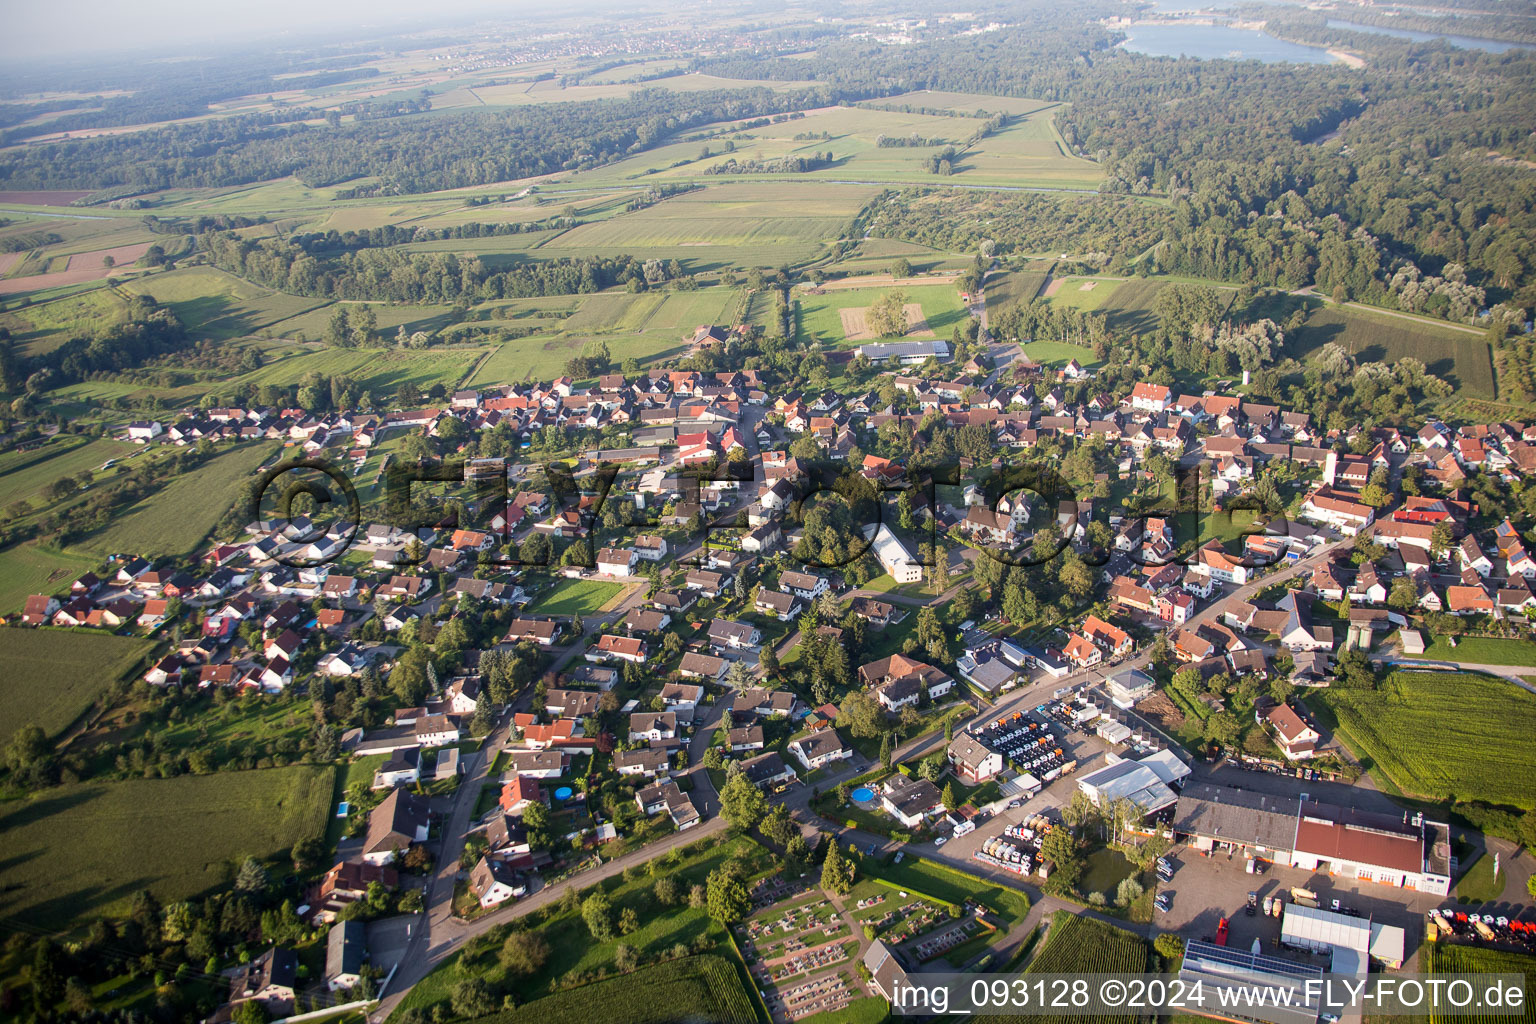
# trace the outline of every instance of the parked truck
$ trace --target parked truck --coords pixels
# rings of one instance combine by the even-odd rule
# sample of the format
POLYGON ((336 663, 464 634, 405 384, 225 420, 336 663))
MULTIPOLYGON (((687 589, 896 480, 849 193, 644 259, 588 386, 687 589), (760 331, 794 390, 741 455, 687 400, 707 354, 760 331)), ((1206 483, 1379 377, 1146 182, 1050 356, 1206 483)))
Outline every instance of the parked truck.
POLYGON ((1290 891, 1292 901, 1301 905, 1313 908, 1318 907, 1318 899, 1315 892, 1299 887, 1293 887, 1290 891))

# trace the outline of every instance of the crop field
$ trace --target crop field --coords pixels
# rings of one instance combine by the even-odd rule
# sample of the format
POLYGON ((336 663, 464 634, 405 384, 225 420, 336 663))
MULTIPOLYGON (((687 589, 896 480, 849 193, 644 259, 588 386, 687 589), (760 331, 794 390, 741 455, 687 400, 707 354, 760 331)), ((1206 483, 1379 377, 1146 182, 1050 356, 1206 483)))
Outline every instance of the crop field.
POLYGON ((12 734, 24 724, 37 724, 50 736, 58 736, 85 712, 112 683, 135 667, 152 645, 147 641, 91 632, 0 627, 0 698, 10 710, 0 722, 0 744, 7 742, 12 734))
POLYGON ((1102 168, 1095 162, 1070 154, 1056 130, 1053 110, 1042 110, 1029 115, 1022 121, 983 139, 961 156, 956 166, 955 179, 960 182, 1015 183, 1067 189, 1094 190, 1103 176, 1102 168))
POLYGON ((926 90, 919 90, 867 101, 859 105, 872 108, 897 108, 905 106, 916 108, 953 111, 960 114, 973 114, 978 111, 1019 115, 1027 115, 1055 105, 1049 101, 1030 98, 1011 97, 926 90))
POLYGON ((39 448, 24 452, 10 451, 0 456, 0 506, 8 506, 19 500, 29 501, 35 508, 47 505, 42 493, 49 484, 63 477, 76 477, 87 471, 95 471, 108 460, 140 450, 135 444, 105 439, 90 439, 76 435, 61 435, 39 448))
POLYGON ((172 308, 189 330, 217 339, 240 337, 326 304, 325 300, 290 295, 265 289, 212 267, 191 267, 153 275, 125 283, 124 290, 149 295, 172 308))
MULTIPOLYGON (((872 340, 876 339, 876 334, 868 324, 868 307, 845 308, 839 310, 842 330, 845 340, 850 342, 872 340)), ((902 333, 902 337, 921 338, 937 337, 932 329, 928 327, 923 315, 922 307, 917 303, 903 303, 903 313, 906 329, 902 333)))
POLYGON ((757 1011, 736 965, 722 956, 702 955, 647 967, 631 974, 560 992, 517 1008, 476 1019, 474 1024, 584 1024, 596 1020, 618 1024, 668 1024, 676 1019, 680 1008, 686 1007, 689 1018, 724 1024, 757 1024, 757 1011), (644 999, 635 998, 642 991, 644 999))
MULTIPOLYGON (((446 306, 366 303, 374 309, 379 330, 389 335, 402 325, 409 334, 418 331, 435 332, 449 324, 450 308, 446 306)), ((270 334, 299 341, 318 342, 324 337, 335 303, 323 302, 304 311, 271 324, 270 334)), ((339 304, 348 307, 365 304, 348 302, 339 304)))
POLYGON ((32 543, 11 546, 0 553, 0 614, 8 614, 21 608, 27 596, 38 593, 51 593, 83 572, 94 568, 99 563, 97 558, 73 553, 64 553, 32 543))
POLYGON ((1114 302, 1105 308, 1112 330, 1130 333, 1149 333, 1155 330, 1161 321, 1154 308, 1157 296, 1167 282, 1159 280, 1135 279, 1119 284, 1114 290, 1114 302))
POLYGON ((5 888, 0 893, 0 913, 43 926, 56 926, 83 916, 124 912, 133 893, 148 887, 164 904, 191 897, 229 882, 245 856, 264 858, 281 855, 302 837, 323 835, 330 811, 336 768, 294 765, 286 768, 62 786, 0 806, 0 830, 6 835, 5 888))
POLYGON ((1505 680, 1471 673, 1399 672, 1394 673, 1375 691, 1329 688, 1320 699, 1337 717, 1337 733, 1374 777, 1406 795, 1441 801, 1498 803, 1527 809, 1536 807, 1536 791, 1529 783, 1536 774, 1536 751, 1529 739, 1536 731, 1536 698, 1505 680), (1447 751, 1476 752, 1474 756, 1448 756, 1447 751), (1433 735, 1432 745, 1423 741, 1433 735))
POLYGON ((1495 398, 1495 384, 1489 344, 1479 336, 1416 321, 1351 307, 1344 309, 1332 305, 1316 309, 1301 328, 1287 337, 1287 348, 1301 359, 1330 342, 1340 344, 1358 360, 1390 363, 1408 356, 1422 360, 1430 371, 1458 387, 1458 392, 1488 398, 1495 398))
MULTIPOLYGON (((1428 942, 1421 947, 1422 960, 1420 970, 1426 974, 1439 976, 1465 974, 1515 974, 1525 977, 1525 1011, 1518 1015, 1501 1015, 1495 1012, 1459 1014, 1453 1017, 1433 1015, 1411 1019, 1426 1020, 1433 1024, 1454 1020, 1460 1024, 1493 1024, 1497 1022, 1530 1021, 1536 1014, 1536 957, 1521 953, 1462 945, 1428 942)), ((1376 1017, 1385 1023, 1390 1018, 1376 1017)), ((1397 1024, 1397 1018, 1391 1018, 1393 1024, 1397 1024)))
POLYGON ((1111 278, 1085 277, 1072 276, 1052 281, 1054 291, 1050 298, 1051 304, 1089 311, 1098 310, 1107 306, 1114 306, 1114 294, 1124 282, 1111 278))
POLYGON ((991 275, 985 283, 984 288, 986 303, 989 314, 995 314, 998 310, 1022 303, 1026 304, 1037 297, 1049 278, 1051 264, 1048 260, 1030 264, 1028 268, 991 275))
POLYGON ((74 337, 93 335, 122 321, 128 305, 114 289, 98 287, 43 303, 36 303, 0 314, 0 326, 10 330, 13 342, 22 356, 34 357, 48 352, 74 337))
POLYGON ((632 293, 624 292, 607 292, 584 297, 578 310, 560 325, 565 332, 587 334, 609 331, 633 332, 662 330, 690 335, 698 325, 729 324, 742 296, 737 288, 708 288, 696 291, 632 293))
MULTIPOLYGON (((1063 910, 1052 915, 1044 945, 1037 951, 1026 969, 1025 974, 1121 973, 1140 974, 1147 970, 1149 950, 1145 941, 1132 933, 1101 921, 1063 910)), ((1109 1014, 1075 1015, 1072 1019, 1090 1024, 1128 1024, 1139 1019, 1134 1013, 1109 1014)), ((1029 1015, 1010 1015, 997 1018, 1000 1024, 1020 1024, 1051 1021, 1053 1017, 1029 1015)))
MULTIPOLYGON (((801 292, 794 293, 801 306, 801 331, 803 336, 839 347, 858 343, 849 341, 845 332, 843 311, 867 309, 885 294, 886 289, 839 289, 818 295, 801 292)), ((927 328, 941 338, 949 337, 954 326, 964 320, 968 315, 953 285, 930 285, 900 289, 910 304, 919 306, 927 328)))
POLYGON ((1479 637, 1459 637, 1453 648, 1446 637, 1435 635, 1422 656, 1408 656, 1432 660, 1481 665, 1526 666, 1536 665, 1536 642, 1518 639, 1479 637))
POLYGON ((531 336, 506 342, 496 349, 488 359, 480 365, 469 383, 476 386, 493 385, 519 382, 526 379, 549 380, 560 375, 566 362, 572 357, 581 353, 584 343, 579 340, 566 337, 531 336))
POLYGON ((399 349, 352 349, 293 347, 283 358, 275 358, 259 369, 231 379, 220 388, 231 388, 243 383, 289 385, 296 383, 306 374, 313 372, 328 376, 348 375, 364 389, 391 393, 403 383, 410 382, 423 389, 439 383, 452 390, 485 352, 485 347, 439 348, 421 350, 399 349))
POLYGON ((754 258, 758 249, 770 252, 793 251, 806 257, 841 235, 870 193, 868 187, 823 185, 812 190, 795 183, 733 183, 707 187, 610 220, 583 224, 546 243, 540 251, 555 255, 571 255, 577 252, 629 253, 641 258, 657 257, 659 249, 690 264, 689 248, 748 248, 745 263, 772 266, 771 260, 754 258))
POLYGON ((223 514, 245 495, 243 486, 274 449, 270 444, 251 444, 232 448, 171 482, 114 519, 105 529, 82 542, 81 548, 99 553, 132 552, 150 557, 186 554, 199 547, 223 514))
POLYGON ((529 613, 570 616, 576 614, 589 617, 602 611, 625 592, 626 585, 616 582, 585 580, 568 580, 560 583, 540 595, 528 608, 529 613))

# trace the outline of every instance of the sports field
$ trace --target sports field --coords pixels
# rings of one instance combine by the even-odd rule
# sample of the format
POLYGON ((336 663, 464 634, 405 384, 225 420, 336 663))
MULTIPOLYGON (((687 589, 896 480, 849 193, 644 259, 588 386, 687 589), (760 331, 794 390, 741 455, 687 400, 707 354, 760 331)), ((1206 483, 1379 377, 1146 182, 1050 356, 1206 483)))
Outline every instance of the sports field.
POLYGON ((137 666, 151 645, 148 641, 80 630, 31 629, 0 627, 0 699, 9 710, 0 722, 0 745, 4 744, 17 729, 26 724, 39 725, 49 736, 57 736, 73 723, 113 683, 137 666))
POLYGON ((286 768, 61 786, 0 806, 0 831, 6 836, 5 885, 0 891, 0 915, 52 927, 82 917, 125 912, 132 894, 147 888, 166 904, 230 883, 244 857, 275 858, 284 855, 297 839, 323 835, 330 812, 336 768, 296 765, 286 768))

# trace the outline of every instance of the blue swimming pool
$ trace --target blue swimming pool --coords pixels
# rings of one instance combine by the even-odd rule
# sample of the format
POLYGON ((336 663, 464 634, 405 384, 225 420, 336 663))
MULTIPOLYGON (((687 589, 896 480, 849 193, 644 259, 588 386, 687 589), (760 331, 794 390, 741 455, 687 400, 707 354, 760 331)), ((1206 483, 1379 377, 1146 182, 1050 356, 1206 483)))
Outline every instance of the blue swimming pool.
POLYGON ((573 791, 571 787, 567 786, 561 786, 556 789, 554 793, 555 798, 563 801, 569 799, 572 795, 573 791))
POLYGON ((868 802, 874 800, 874 793, 870 788, 862 786, 853 790, 851 794, 852 799, 857 802, 868 802))

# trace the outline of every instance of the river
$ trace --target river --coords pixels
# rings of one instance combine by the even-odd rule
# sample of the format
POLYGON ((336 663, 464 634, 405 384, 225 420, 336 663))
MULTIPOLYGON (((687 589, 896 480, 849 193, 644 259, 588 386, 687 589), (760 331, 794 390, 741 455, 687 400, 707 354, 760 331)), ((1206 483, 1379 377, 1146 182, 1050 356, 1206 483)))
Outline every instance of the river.
POLYGON ((1153 56, 1184 56, 1205 59, 1250 59, 1268 63, 1330 63, 1336 60, 1325 49, 1288 42, 1259 31, 1215 25, 1173 24, 1132 24, 1124 30, 1129 37, 1120 45, 1131 51, 1153 56))

